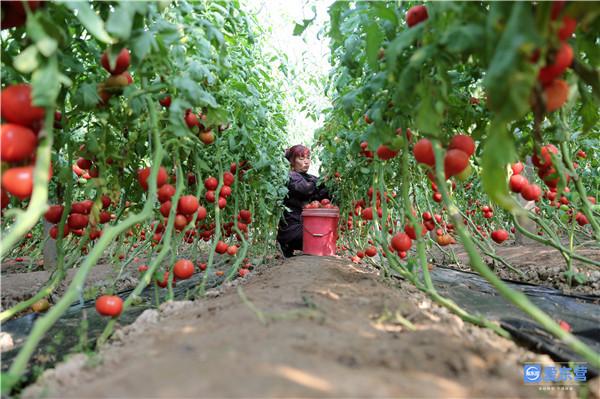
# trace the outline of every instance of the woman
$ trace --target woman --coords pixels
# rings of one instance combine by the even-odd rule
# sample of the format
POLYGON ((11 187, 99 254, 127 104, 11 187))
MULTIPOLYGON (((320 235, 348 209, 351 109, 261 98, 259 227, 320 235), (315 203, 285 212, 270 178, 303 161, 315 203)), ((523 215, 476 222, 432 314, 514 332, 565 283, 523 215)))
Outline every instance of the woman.
POLYGON ((302 145, 295 145, 286 150, 285 157, 290 163, 290 168, 288 184, 288 194, 284 201, 284 206, 290 210, 285 210, 279 225, 277 240, 280 244, 285 257, 291 257, 294 250, 302 250, 303 233, 302 218, 301 214, 303 207, 311 201, 329 198, 327 191, 322 185, 317 186, 317 177, 307 173, 310 166, 310 150, 306 147, 302 145))

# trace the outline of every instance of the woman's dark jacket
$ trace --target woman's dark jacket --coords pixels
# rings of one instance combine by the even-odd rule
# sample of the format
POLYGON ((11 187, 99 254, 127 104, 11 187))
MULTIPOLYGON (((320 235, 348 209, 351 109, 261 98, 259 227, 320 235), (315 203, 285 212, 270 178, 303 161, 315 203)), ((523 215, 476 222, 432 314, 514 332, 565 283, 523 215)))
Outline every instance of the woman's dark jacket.
POLYGON ((330 198, 326 188, 321 185, 317 185, 317 177, 306 173, 302 173, 294 171, 290 171, 288 185, 288 195, 284 200, 284 204, 289 210, 285 210, 279 225, 277 240, 282 244, 300 240, 300 244, 302 240, 302 217, 301 215, 303 207, 311 201, 330 198))

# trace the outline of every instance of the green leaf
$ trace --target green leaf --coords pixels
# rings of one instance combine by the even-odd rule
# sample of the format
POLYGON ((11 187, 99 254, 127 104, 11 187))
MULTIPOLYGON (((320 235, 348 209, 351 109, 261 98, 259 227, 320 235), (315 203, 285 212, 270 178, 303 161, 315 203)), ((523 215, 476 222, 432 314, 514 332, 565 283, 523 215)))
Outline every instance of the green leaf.
POLYGON ((366 26, 366 45, 367 61, 370 67, 374 69, 378 63, 378 55, 384 36, 376 22, 373 21, 366 26))
POLYGON ((218 107, 218 104, 216 100, 213 95, 208 92, 204 90, 199 90, 200 94, 197 98, 198 103, 202 105, 203 106, 208 106, 214 108, 218 107))
POLYGON ((422 35, 423 31, 423 24, 419 24, 409 29, 405 30, 398 34, 394 40, 390 43, 386 50, 386 61, 389 65, 389 70, 393 70, 396 66, 398 56, 407 48, 411 45, 416 38, 422 35))
POLYGON ((140 60, 144 58, 150 52, 152 48, 157 48, 156 40, 153 34, 149 31, 145 31, 134 37, 131 43, 132 51, 135 56, 140 60))
POLYGON ((357 97, 360 93, 360 89, 356 89, 358 90, 354 90, 347 94, 342 97, 342 105, 344 110, 348 115, 352 115, 356 107, 356 103, 357 97))
POLYGON ((209 108, 207 114, 207 123, 210 125, 220 125, 225 124, 228 122, 227 115, 227 111, 226 109, 218 108, 209 108))
POLYGON ((206 171, 210 171, 212 170, 206 162, 202 159, 198 159, 198 166, 201 170, 206 171))
POLYGON ((600 115, 598 105, 594 100, 591 94, 588 93, 584 87, 580 83, 579 89, 582 99, 582 105, 579 110, 579 114, 581 117, 583 122, 582 131, 586 133, 596 126, 600 120, 600 115))
POLYGON ((379 17, 387 20, 394 25, 398 25, 398 19, 396 14, 392 8, 388 8, 391 3, 380 1, 376 1, 369 4, 375 8, 375 14, 379 17))
POLYGON ((32 75, 32 84, 33 88, 32 93, 32 101, 34 105, 44 107, 51 107, 55 105, 56 98, 57 98, 60 91, 61 81, 60 73, 58 67, 58 63, 55 56, 54 58, 49 59, 47 64, 41 68, 35 71, 32 75))
POLYGON ((473 24, 464 25, 454 26, 444 33, 441 43, 445 46, 447 50, 453 53, 461 53, 476 49, 484 43, 485 37, 484 29, 480 26, 473 24))
POLYGON ((316 13, 313 18, 309 19, 304 19, 302 24, 300 24, 296 23, 293 31, 293 35, 296 36, 300 36, 312 23, 315 19, 316 17, 316 13))
POLYGON ((497 45, 484 81, 484 85, 488 94, 488 105, 502 118, 507 121, 520 118, 531 109, 529 101, 531 92, 536 80, 536 69, 523 55, 523 50, 528 48, 532 50, 538 44, 540 40, 535 29, 535 22, 530 4, 517 2, 513 4, 511 14, 505 29, 497 45))
POLYGON ((443 117, 442 113, 440 113, 436 107, 436 99, 430 90, 428 85, 423 82, 418 86, 417 90, 422 100, 419 105, 416 121, 417 128, 427 134, 437 136, 440 134, 440 127, 443 117))
POLYGON ((133 18, 135 14, 135 10, 131 6, 131 4, 136 2, 122 2, 110 15, 106 23, 106 30, 111 34, 119 39, 126 40, 130 37, 133 23, 133 18))
POLYGON ((97 93, 97 87, 95 83, 84 83, 77 89, 76 93, 73 97, 74 104, 75 104, 84 108, 87 109, 91 108, 97 104, 99 100, 97 93))
POLYGON ((336 1, 329 7, 330 25, 330 30, 329 34, 333 40, 332 47, 334 49, 338 47, 342 41, 343 37, 340 29, 341 21, 341 17, 343 9, 348 7, 345 1, 336 1))
POLYGON ((95 37, 102 42, 109 44, 116 42, 107 32, 105 29, 104 22, 95 12, 91 7, 89 2, 85 1, 62 1, 63 4, 76 13, 76 16, 88 31, 95 37))
POLYGON ((482 184, 485 191, 489 196, 492 201, 504 209, 515 214, 521 214, 525 212, 514 198, 510 194, 508 190, 507 177, 507 165, 517 159, 516 151, 513 138, 510 134, 505 123, 500 120, 496 120, 489 124, 488 134, 488 138, 484 145, 482 157, 482 184))

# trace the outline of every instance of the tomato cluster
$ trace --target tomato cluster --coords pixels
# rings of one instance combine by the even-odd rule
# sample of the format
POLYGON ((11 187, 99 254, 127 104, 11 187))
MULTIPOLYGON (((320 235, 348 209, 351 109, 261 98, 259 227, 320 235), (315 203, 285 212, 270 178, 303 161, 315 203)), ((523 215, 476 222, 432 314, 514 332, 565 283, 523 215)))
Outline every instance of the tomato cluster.
POLYGON ((338 210, 339 208, 331 203, 329 199, 323 199, 319 201, 317 200, 316 200, 309 203, 303 208, 305 209, 334 209, 338 210))
MULTIPOLYGON (((11 164, 10 168, 2 172, 2 209, 8 205, 7 193, 21 200, 27 199, 31 196, 33 189, 34 153, 37 146, 38 136, 43 120, 45 112, 43 108, 38 107, 32 104, 31 86, 27 84, 13 84, 2 90, 0 102, 1 108, 1 116, 5 123, 1 124, 0 152, 2 161, 11 164)), ((50 177, 52 174, 50 169, 50 177)))

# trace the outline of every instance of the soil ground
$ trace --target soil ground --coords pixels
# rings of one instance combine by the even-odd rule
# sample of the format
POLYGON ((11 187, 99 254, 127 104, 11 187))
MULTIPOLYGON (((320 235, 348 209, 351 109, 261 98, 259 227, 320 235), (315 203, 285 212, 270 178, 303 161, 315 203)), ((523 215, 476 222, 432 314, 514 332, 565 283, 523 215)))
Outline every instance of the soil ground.
MULTIPOLYGON (((564 273, 568 270, 564 259, 558 250, 536 243, 521 245, 513 245, 507 244, 495 247, 496 254, 517 269, 523 272, 524 276, 512 270, 501 263, 489 257, 484 257, 487 263, 501 278, 506 279, 551 287, 561 290, 566 294, 577 294, 600 295, 600 268, 575 260, 573 264, 574 271, 581 274, 585 278, 585 282, 579 282, 573 278, 570 286, 564 273)), ((443 264, 461 270, 471 271, 467 254, 461 245, 453 245, 444 249, 449 254, 445 254, 438 250, 433 252, 435 264, 443 264), (453 249, 459 262, 457 264, 450 254, 453 249)), ((588 243, 577 249, 576 253, 587 258, 600 262, 600 248, 597 243, 588 243)))
POLYGON ((402 282, 388 283, 381 280, 376 272, 343 259, 301 256, 257 268, 247 277, 207 293, 207 297, 193 302, 174 302, 163 304, 159 310, 146 310, 134 324, 117 330, 112 341, 92 357, 79 354, 45 372, 39 380, 23 392, 22 398, 170 397, 426 397, 435 398, 458 397, 576 397, 577 391, 542 391, 523 383, 522 366, 525 361, 551 362, 547 356, 534 354, 486 330, 468 324, 432 302, 410 284, 402 282))
MULTIPOLYGON (((52 273, 43 269, 24 273, 8 273, 2 275, 2 292, 0 304, 0 310, 4 310, 13 306, 19 302, 30 298, 40 291, 47 282, 52 273)), ((98 293, 104 288, 112 285, 119 273, 119 269, 110 264, 97 264, 90 272, 85 285, 85 290, 94 290, 98 293)), ((116 282, 116 292, 135 287, 137 283, 138 279, 137 265, 142 263, 134 265, 129 265, 116 282)), ((67 275, 64 280, 49 300, 53 303, 60 298, 71 281, 78 269, 72 269, 67 270, 67 275)))

